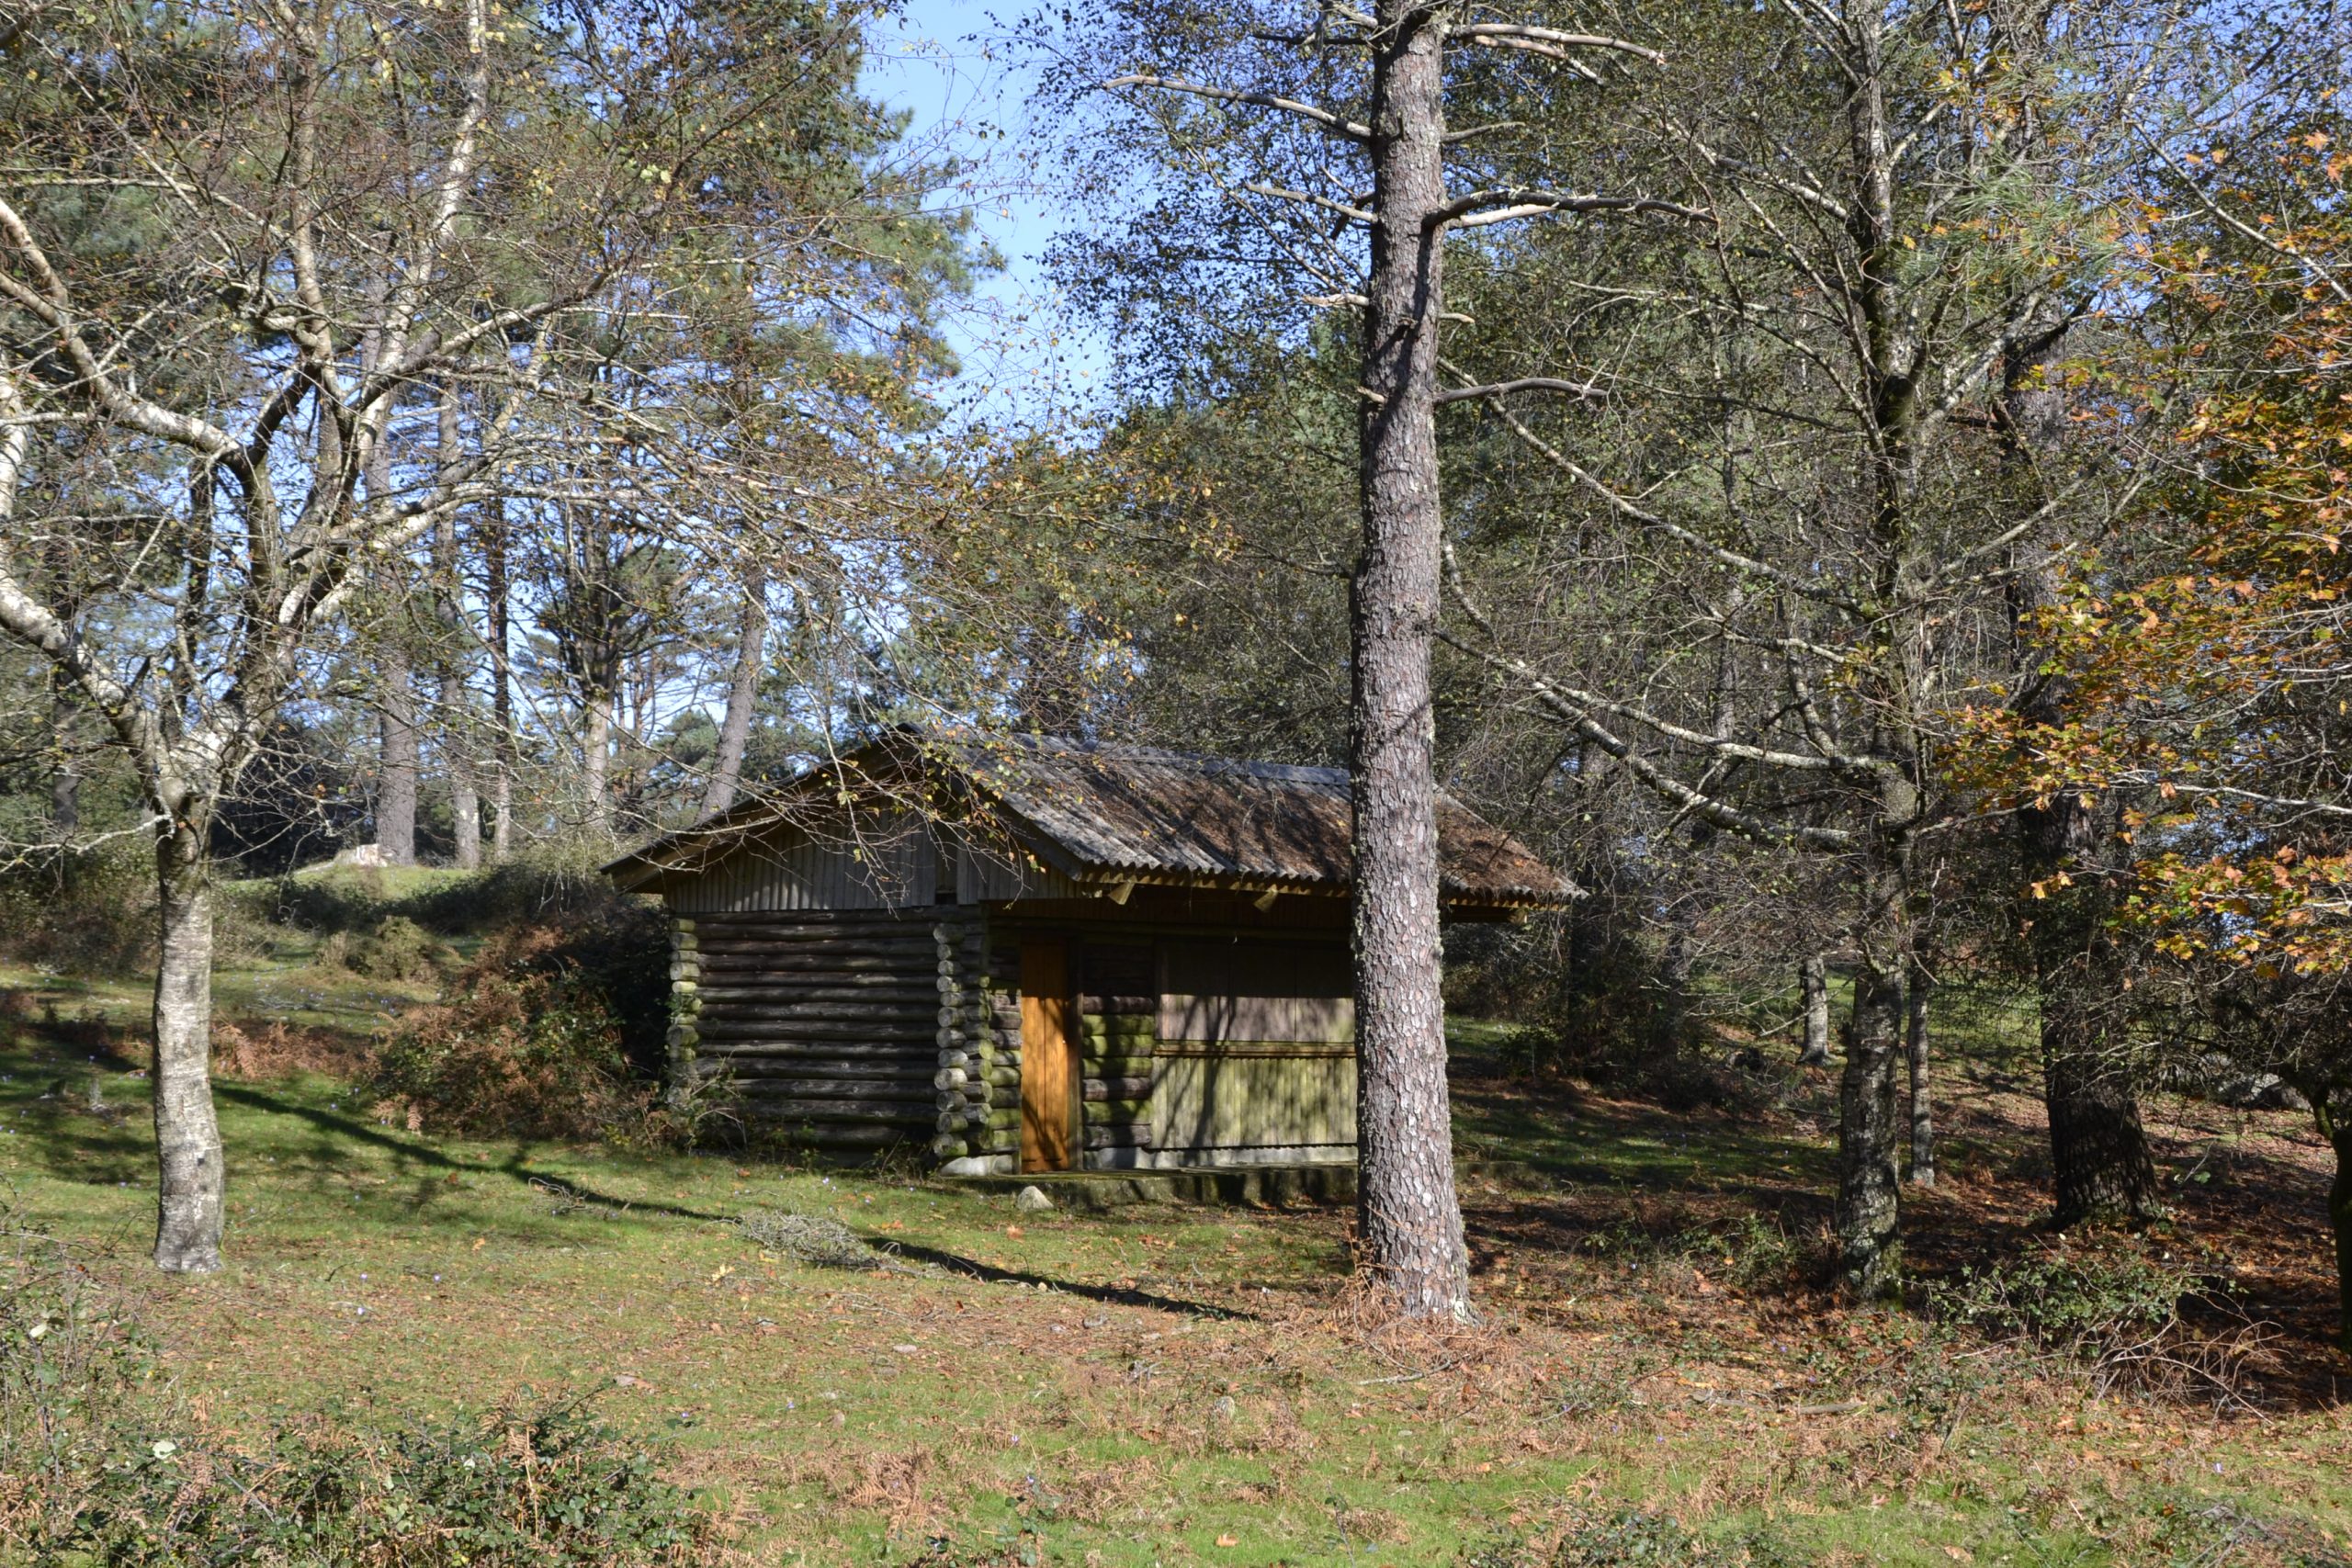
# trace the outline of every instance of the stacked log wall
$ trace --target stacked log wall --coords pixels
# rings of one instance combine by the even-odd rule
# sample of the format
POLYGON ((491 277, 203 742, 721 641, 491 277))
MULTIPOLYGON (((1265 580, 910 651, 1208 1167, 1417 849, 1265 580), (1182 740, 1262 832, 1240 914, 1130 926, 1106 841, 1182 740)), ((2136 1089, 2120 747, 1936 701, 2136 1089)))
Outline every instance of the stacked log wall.
POLYGON ((1153 1132, 1152 1076, 1159 1004, 1154 949, 1147 945, 1090 943, 1084 952, 1079 1004, 1082 1163, 1089 1169, 1135 1168, 1152 1165, 1153 1132))
MULTIPOLYGON (((977 919, 942 919, 927 908, 899 912, 700 913, 675 922, 671 1046, 673 1087, 726 1074, 746 1118, 810 1146, 862 1150, 927 1142, 945 1130, 945 1057, 965 1029, 956 1019, 956 964, 978 965, 980 936, 977 919)), ((956 1121, 960 1131, 965 1096, 957 1094, 956 1121)))

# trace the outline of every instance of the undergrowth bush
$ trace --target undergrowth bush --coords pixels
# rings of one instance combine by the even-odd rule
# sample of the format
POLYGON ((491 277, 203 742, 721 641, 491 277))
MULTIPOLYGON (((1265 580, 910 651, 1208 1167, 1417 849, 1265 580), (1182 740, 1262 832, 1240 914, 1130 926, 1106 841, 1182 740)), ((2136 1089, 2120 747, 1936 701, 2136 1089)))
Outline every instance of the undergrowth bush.
POLYGON ((2188 1271, 2137 1249, 2097 1251, 2059 1247, 2006 1265, 1968 1272, 1939 1302, 1946 1314, 1998 1337, 2026 1339, 2045 1349, 2090 1353, 2118 1338, 2143 1336, 2177 1318, 2180 1299, 2197 1287, 2188 1271))
POLYGON ((667 1008, 667 951, 657 916, 631 905, 571 927, 531 926, 498 935, 449 983, 442 1003, 409 1010, 388 1032, 379 1053, 375 1087, 409 1126, 492 1134, 586 1138, 642 1119, 650 1109, 652 1065, 659 1061, 667 1008))
POLYGON ((2224 1404, 2244 1401, 2247 1364, 2267 1332, 2241 1315, 2199 1272, 2140 1238, 2115 1237, 2096 1245, 2059 1245, 2013 1263, 1964 1271, 1957 1282, 1936 1292, 1930 1303, 1936 1316, 2088 1371, 2099 1383, 2209 1396, 2224 1404), (2219 1324, 2191 1322, 2183 1309, 2193 1304, 2219 1324))
POLYGON ((1814 1559, 1799 1555, 1771 1529, 1753 1530, 1731 1539, 1713 1540, 1693 1532, 1668 1517, 1639 1508, 1576 1521, 1546 1542, 1506 1537, 1469 1550, 1459 1559, 1462 1568, 1703 1568, 1704 1564, 1731 1568, 1794 1568, 1814 1559))
POLYGON ((215 1016, 211 1032, 214 1070, 219 1077, 252 1081, 282 1079, 315 1073, 347 1081, 359 1081, 374 1071, 375 1054, 370 1042, 338 1030, 289 1024, 284 1020, 238 1021, 215 1016))
POLYGON ((398 915, 386 917, 355 940, 336 943, 330 953, 322 952, 353 973, 374 979, 405 983, 422 982, 438 977, 456 956, 447 945, 434 937, 413 919, 398 915))
POLYGON ((159 935, 153 850, 136 836, 56 859, 39 857, 20 859, 0 872, 0 953, 23 964, 68 968, 79 974, 132 974, 153 967, 159 935))
POLYGON ((388 1433, 332 1410, 243 1446, 203 1433, 174 1396, 153 1343, 126 1304, 40 1227, 0 1207, 0 1230, 12 1239, 12 1266, 0 1280, 0 1561, 121 1564, 400 1564, 406 1568, 532 1568, 713 1562, 725 1556, 715 1517, 660 1473, 668 1450, 634 1441, 594 1418, 578 1394, 523 1402, 388 1433))
POLYGON ((253 1451, 133 1437, 74 1498, 72 1511, 46 1529, 61 1557, 76 1551, 111 1564, 346 1563, 424 1568, 536 1568, 707 1561, 718 1554, 715 1520, 659 1472, 664 1451, 635 1443, 592 1416, 577 1396, 512 1405, 390 1434, 352 1428, 329 1411, 322 1421, 283 1428, 253 1451))

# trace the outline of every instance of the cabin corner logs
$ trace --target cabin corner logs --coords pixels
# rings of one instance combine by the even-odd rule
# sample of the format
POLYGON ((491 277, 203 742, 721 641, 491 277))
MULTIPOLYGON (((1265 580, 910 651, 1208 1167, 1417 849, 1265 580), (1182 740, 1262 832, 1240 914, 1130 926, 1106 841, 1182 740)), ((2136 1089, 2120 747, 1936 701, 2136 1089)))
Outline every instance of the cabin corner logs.
POLYGON ((1355 1089, 1349 970, 1340 929, 1285 933, 1089 929, 1087 922, 1009 920, 982 909, 943 908, 859 911, 698 912, 673 918, 669 1092, 677 1100, 721 1079, 747 1116, 801 1145, 849 1154, 920 1147, 948 1175, 1066 1168, 1114 1169, 1346 1160, 1353 1156, 1355 1089))

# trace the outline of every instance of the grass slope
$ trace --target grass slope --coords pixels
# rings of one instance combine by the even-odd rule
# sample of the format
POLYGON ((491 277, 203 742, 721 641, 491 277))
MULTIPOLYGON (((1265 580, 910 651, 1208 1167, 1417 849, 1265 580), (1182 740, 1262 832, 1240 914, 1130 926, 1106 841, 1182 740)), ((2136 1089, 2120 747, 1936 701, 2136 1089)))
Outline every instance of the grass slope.
MULTIPOLYGON (((1008 1201, 907 1177, 419 1136, 382 1122, 347 1081, 301 1071, 220 1085, 232 1172, 228 1270, 214 1279, 162 1279, 146 1268, 153 1165, 143 1085, 125 1026, 144 1008, 137 988, 0 971, 35 1007, 0 1033, 0 1168, 21 1212, 73 1238, 85 1263, 132 1292, 164 1337, 196 1419, 234 1435, 334 1403, 393 1423, 531 1388, 601 1387, 608 1418, 680 1445, 681 1474, 729 1517, 744 1560, 764 1562, 1448 1563, 1589 1562, 1692 1561, 1675 1532, 1701 1537, 1708 1562, 1804 1563, 2241 1564, 2352 1562, 2352 1432, 2325 1361, 2317 1150, 2292 1121, 2165 1103, 2155 1118, 2170 1168, 2189 1172, 2172 1245, 2225 1252, 2290 1333, 2256 1365, 2266 1393, 2259 1415, 2094 1390, 2083 1378, 1897 1313, 1839 1314, 1788 1278, 1825 1218, 1832 1083, 1813 1080, 1769 1111, 1682 1113, 1503 1068, 1507 1034, 1465 1026, 1456 1085, 1467 1216, 1487 1323, 1457 1334, 1363 1333, 1349 1308, 1343 1214, 1182 1209, 1016 1215, 1008 1201), (843 1273, 763 1255, 730 1221, 754 1208, 834 1217, 898 1249, 904 1270, 843 1273)), ((1947 1271, 2026 1244, 2038 1197, 2033 1109, 2012 1056, 2015 1021, 1982 1006, 1947 1028, 1945 1181, 1907 1219, 1924 1268, 1947 1271)), ((232 1010, 352 1028, 403 998, 278 955, 222 981, 232 1010)))

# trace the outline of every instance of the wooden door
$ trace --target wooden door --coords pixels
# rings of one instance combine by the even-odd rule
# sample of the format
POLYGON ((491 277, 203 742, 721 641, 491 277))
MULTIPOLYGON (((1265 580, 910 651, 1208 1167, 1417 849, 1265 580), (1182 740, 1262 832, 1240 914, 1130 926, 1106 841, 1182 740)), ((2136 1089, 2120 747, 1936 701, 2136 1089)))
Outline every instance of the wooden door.
POLYGON ((1079 1084, 1067 949, 1061 942, 1023 943, 1021 950, 1022 1038, 1021 1103, 1021 1168, 1024 1171, 1049 1171, 1073 1168, 1079 1084))

